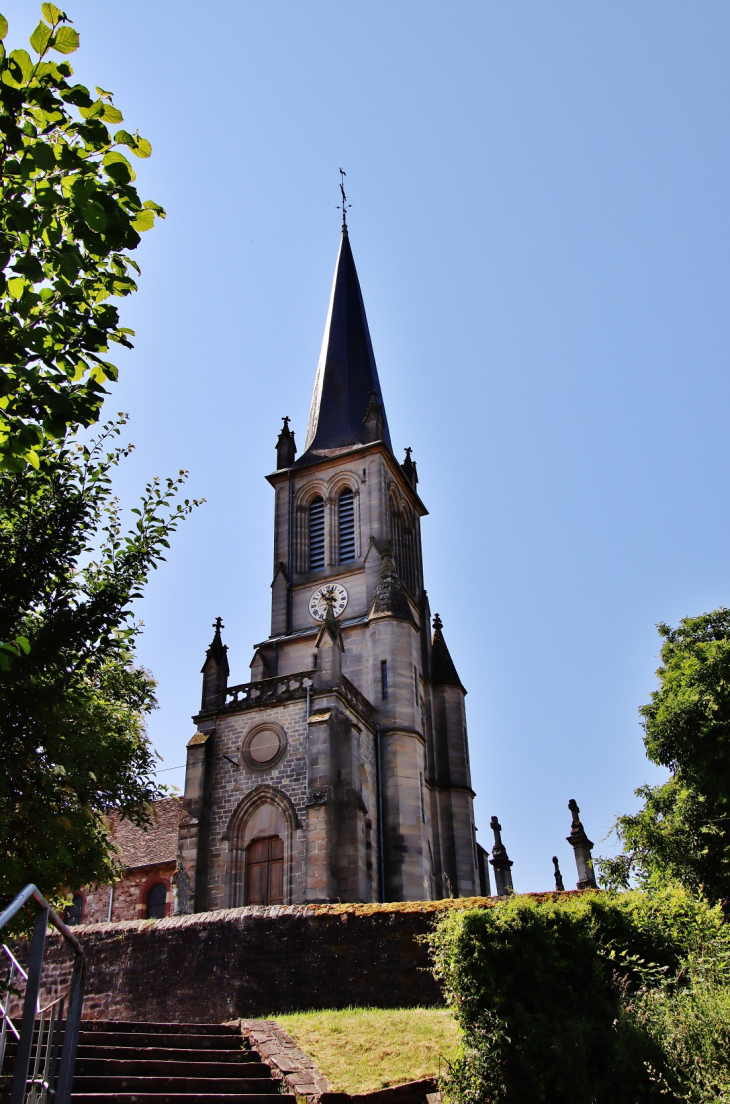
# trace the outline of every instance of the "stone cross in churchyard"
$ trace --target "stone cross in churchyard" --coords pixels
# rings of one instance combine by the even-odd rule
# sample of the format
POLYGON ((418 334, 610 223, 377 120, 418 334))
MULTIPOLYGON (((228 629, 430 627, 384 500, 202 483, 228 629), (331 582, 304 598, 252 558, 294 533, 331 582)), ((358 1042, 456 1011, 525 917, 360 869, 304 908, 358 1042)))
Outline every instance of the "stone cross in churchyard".
POLYGON ((579 817, 580 810, 575 800, 570 799, 568 806, 572 814, 572 823, 570 835, 566 838, 574 850, 578 876, 577 889, 597 888, 591 853, 594 844, 587 836, 579 817))
POLYGON ((496 816, 492 816, 490 826, 494 834, 495 844, 492 851, 493 858, 489 860, 494 869, 496 890, 498 896, 506 896, 514 893, 511 871, 513 863, 509 858, 501 837, 501 826, 496 816))

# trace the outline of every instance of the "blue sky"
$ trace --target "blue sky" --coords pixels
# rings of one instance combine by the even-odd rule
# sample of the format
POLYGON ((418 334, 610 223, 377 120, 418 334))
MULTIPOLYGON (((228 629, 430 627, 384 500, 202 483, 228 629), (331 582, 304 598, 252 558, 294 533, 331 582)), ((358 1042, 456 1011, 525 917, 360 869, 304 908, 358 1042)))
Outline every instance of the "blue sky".
MULTIPOLYGON (((730 8, 727 3, 642 0, 527 2, 260 2, 156 3, 68 0, 83 46, 72 60, 81 81, 113 89, 127 125, 152 140, 153 158, 137 165, 140 192, 164 204, 169 217, 143 241, 140 293, 122 307, 123 323, 137 330, 135 351, 118 359, 122 370, 107 411, 129 410, 136 451, 117 481, 121 498, 130 506, 147 477, 190 469, 189 492, 208 501, 181 530, 138 611, 146 623, 139 656, 158 678, 160 706, 149 731, 168 768, 182 764, 200 694, 200 668, 216 614, 224 617, 234 683, 246 681, 253 643, 269 634, 272 492, 266 482, 281 416, 288 415, 302 445, 338 241, 338 167, 347 169, 351 233, 396 451, 412 446, 429 515, 423 526, 427 591, 465 685, 480 841, 490 846, 489 817, 499 815, 518 890, 551 888, 553 853, 560 856, 566 884, 574 882, 567 801, 577 798, 590 837, 600 841, 615 814, 635 807, 634 787, 662 776, 645 762, 637 711, 655 686, 657 624, 728 603, 728 399, 728 150, 730 8)), ((3 0, 13 46, 23 44, 37 22, 34 3, 3 0)), ((182 786, 182 770, 159 776, 182 786)))

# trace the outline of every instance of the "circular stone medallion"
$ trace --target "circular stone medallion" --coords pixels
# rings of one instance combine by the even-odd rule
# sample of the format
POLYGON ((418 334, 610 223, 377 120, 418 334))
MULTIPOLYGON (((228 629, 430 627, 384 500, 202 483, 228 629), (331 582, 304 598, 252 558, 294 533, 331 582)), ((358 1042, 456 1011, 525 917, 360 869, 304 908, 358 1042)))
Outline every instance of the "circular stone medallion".
POLYGON ((243 740, 242 753, 243 759, 250 768, 259 770, 271 768, 280 760, 286 751, 287 741, 286 734, 281 726, 272 722, 265 722, 253 727, 246 735, 243 740))

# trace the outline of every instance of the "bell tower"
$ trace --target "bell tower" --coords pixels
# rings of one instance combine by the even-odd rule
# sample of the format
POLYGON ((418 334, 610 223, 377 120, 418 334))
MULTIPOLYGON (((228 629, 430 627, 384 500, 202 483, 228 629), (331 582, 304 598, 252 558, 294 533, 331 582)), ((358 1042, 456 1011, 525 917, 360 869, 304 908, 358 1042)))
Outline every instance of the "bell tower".
MULTIPOLYGON (((480 892, 463 689, 436 618, 433 636, 422 568, 421 519, 428 514, 419 494, 417 470, 408 448, 402 464, 395 458, 363 300, 347 229, 344 222, 302 455, 286 418, 276 444, 276 469, 267 478, 274 491, 271 631, 254 649, 250 682, 229 687, 219 667, 206 662, 206 688, 193 742, 189 817, 195 818, 203 789, 210 794, 205 833, 186 828, 189 838, 209 839, 205 855, 185 853, 191 865, 205 871, 205 889, 196 881, 196 908, 317 901, 415 900, 451 894, 466 896, 480 892), (211 744, 203 761, 200 743, 211 744), (202 762, 210 777, 199 777, 202 762)), ((218 627, 214 653, 225 658, 218 627)))

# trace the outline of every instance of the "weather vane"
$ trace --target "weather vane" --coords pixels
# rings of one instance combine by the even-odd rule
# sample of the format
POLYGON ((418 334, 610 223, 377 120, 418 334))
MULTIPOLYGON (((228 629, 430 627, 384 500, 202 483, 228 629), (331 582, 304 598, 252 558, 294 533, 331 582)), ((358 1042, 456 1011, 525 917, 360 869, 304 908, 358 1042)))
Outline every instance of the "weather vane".
POLYGON ((342 201, 341 205, 337 205, 337 209, 342 211, 343 218, 342 227, 343 232, 347 232, 346 210, 352 206, 346 202, 347 199, 344 184, 344 179, 346 175, 344 170, 341 166, 339 170, 341 176, 340 189, 341 191, 342 201))

